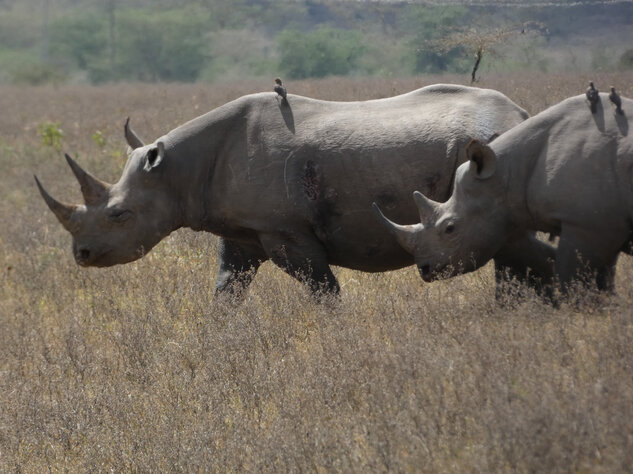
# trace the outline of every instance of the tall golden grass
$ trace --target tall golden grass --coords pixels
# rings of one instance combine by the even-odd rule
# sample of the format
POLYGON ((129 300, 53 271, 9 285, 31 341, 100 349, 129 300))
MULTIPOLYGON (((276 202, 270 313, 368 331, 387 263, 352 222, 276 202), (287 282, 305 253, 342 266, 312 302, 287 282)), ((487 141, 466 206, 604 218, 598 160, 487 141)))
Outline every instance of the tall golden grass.
MULTIPOLYGON (((106 269, 82 269, 73 264, 69 238, 39 197, 32 176, 35 171, 56 198, 79 202, 79 190, 59 151, 42 144, 37 126, 56 121, 63 132, 62 146, 86 168, 107 181, 116 181, 125 159, 122 125, 127 115, 140 135, 150 141, 192 117, 248 92, 272 89, 272 81, 217 85, 127 85, 25 88, 0 86, 0 253, 0 472, 338 471, 351 472, 631 472, 633 461, 633 259, 623 255, 618 266, 617 294, 586 308, 546 306, 525 288, 509 288, 506 301, 496 303, 491 266, 469 275, 425 285, 412 268, 374 275, 335 268, 343 289, 340 301, 316 305, 301 285, 270 264, 264 264, 241 306, 212 300, 217 241, 214 236, 181 229, 138 262, 106 269)), ((623 94, 633 98, 633 74, 597 74, 593 76, 509 76, 483 80, 477 85, 499 89, 533 114, 566 97, 584 92, 590 78, 604 91, 613 83, 623 94)), ((286 84, 290 92, 328 99, 353 100, 390 96, 434 82, 466 82, 463 77, 428 77, 397 80, 331 79, 286 84)))

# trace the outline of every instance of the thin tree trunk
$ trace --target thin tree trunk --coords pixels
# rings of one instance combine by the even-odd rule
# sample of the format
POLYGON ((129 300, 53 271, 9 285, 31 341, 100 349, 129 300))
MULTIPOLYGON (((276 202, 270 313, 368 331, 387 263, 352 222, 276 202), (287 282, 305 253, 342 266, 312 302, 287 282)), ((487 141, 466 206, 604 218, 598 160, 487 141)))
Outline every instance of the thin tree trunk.
POLYGON ((116 57, 116 27, 115 18, 116 0, 109 0, 108 6, 109 22, 109 63, 110 71, 112 72, 114 68, 116 57))
POLYGON ((49 6, 50 0, 43 0, 43 7, 42 30, 41 58, 42 62, 47 62, 49 58, 49 6))
POLYGON ((475 56, 476 60, 471 74, 471 84, 475 82, 476 82, 476 73, 483 55, 483 48, 479 47, 477 51, 475 56))

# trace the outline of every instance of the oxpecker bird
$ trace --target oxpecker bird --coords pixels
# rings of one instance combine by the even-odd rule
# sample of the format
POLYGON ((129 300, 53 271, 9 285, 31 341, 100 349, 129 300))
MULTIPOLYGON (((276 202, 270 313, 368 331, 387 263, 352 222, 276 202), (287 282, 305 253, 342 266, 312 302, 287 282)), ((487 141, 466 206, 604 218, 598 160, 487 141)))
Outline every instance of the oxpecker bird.
POLYGON ((586 92, 586 96, 590 104, 592 114, 595 114, 597 110, 597 103, 600 101, 599 92, 595 87, 593 82, 589 82, 589 86, 586 92))
POLYGON ((284 100, 282 101, 287 101, 287 97, 286 99, 287 93, 286 88, 284 87, 280 78, 276 78, 275 81, 274 91, 284 100))
POLYGON ((616 93, 615 88, 611 85, 610 91, 609 98, 612 103, 616 106, 616 113, 621 114, 623 114, 623 111, 621 107, 622 106, 622 102, 620 96, 616 93))

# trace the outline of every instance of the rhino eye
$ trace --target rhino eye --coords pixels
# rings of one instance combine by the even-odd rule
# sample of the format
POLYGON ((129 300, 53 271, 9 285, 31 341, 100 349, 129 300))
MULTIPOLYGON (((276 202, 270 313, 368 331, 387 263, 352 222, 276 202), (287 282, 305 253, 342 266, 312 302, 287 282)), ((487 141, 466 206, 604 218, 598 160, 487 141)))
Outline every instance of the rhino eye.
POLYGON ((454 224, 451 223, 446 226, 445 231, 446 234, 450 234, 454 231, 455 227, 454 224))
POLYGON ((118 209, 110 212, 109 216, 109 219, 115 222, 120 223, 124 222, 131 218, 133 214, 131 211, 127 210, 118 210, 118 209))

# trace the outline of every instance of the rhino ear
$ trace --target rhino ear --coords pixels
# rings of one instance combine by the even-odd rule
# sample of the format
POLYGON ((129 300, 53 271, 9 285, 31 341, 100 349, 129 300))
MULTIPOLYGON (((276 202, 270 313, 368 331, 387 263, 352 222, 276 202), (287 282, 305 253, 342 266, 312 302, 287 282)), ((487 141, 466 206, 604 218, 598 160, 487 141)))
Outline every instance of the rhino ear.
POLYGON ((147 152, 146 158, 146 162, 144 166, 144 171, 150 171, 154 170, 159 167, 163 160, 165 155, 165 150, 163 142, 159 141, 156 145, 149 148, 147 152))
POLYGON ((493 150, 488 146, 476 140, 472 140, 466 147, 466 152, 470 165, 471 172, 475 173, 476 178, 483 180, 487 179, 494 175, 496 168, 496 156, 493 150))

